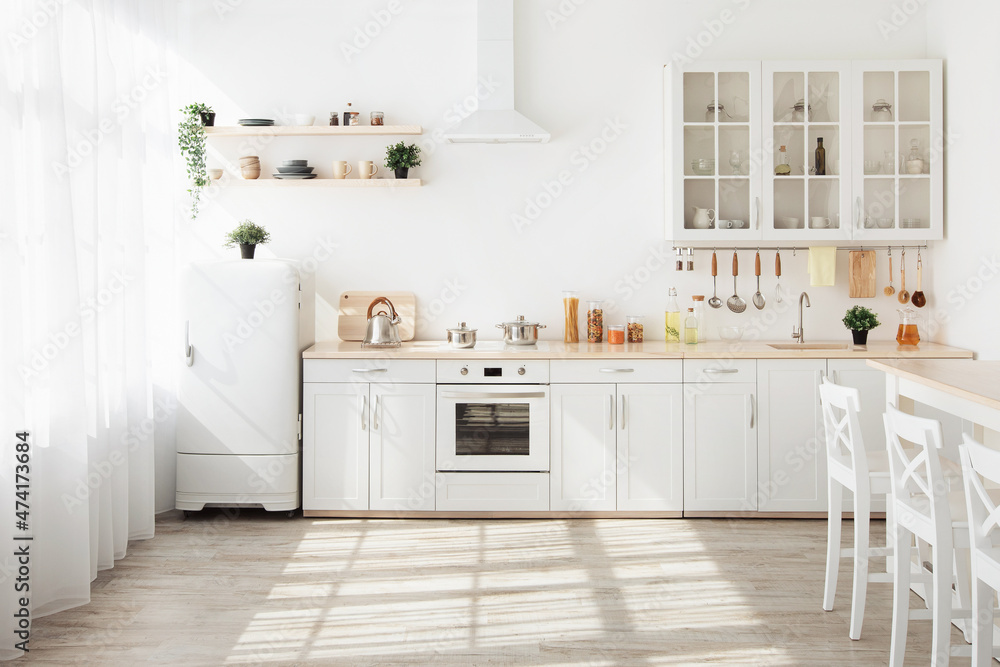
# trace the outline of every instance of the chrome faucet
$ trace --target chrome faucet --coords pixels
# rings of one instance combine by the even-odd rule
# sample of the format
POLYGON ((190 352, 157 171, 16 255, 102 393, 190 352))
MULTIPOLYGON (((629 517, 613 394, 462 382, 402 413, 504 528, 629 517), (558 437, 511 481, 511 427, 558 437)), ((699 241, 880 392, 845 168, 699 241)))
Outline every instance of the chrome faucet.
POLYGON ((811 307, 810 299, 807 293, 803 291, 800 295, 798 306, 798 327, 793 326, 792 338, 799 343, 804 343, 803 318, 803 299, 806 307, 811 307))

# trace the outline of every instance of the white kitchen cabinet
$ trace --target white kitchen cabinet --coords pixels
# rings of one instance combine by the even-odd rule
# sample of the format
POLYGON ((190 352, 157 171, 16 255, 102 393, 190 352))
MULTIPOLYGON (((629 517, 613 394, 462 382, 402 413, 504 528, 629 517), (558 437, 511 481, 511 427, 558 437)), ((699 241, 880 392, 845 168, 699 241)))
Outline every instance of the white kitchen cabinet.
POLYGON ((826 455, 825 438, 819 393, 819 386, 828 366, 825 359, 798 360, 782 359, 778 360, 758 360, 757 365, 757 387, 759 400, 758 423, 757 510, 763 512, 825 511, 827 507, 826 482, 826 455))
POLYGON ((431 510, 435 509, 435 442, 436 388, 434 384, 372 384, 370 391, 370 510, 431 510))
POLYGON ((761 220, 762 236, 766 239, 814 241, 839 241, 851 238, 851 112, 850 95, 851 61, 764 61, 762 79, 763 161, 763 215, 761 220), (815 174, 815 154, 819 140, 823 141, 826 158, 825 174, 815 174), (774 175, 784 146, 791 172, 787 175, 774 175))
POLYGON ((550 498, 549 508, 554 511, 611 511, 616 509, 616 392, 614 384, 560 384, 550 386, 551 443, 550 498))
POLYGON ((681 384, 618 384, 617 389, 618 415, 617 455, 617 510, 622 511, 682 511, 684 502, 683 447, 683 390, 681 384))
POLYGON ((757 508, 757 496, 755 492, 757 469, 756 384, 747 382, 708 382, 700 384, 684 384, 684 512, 754 512, 757 508))
POLYGON ((303 388, 303 510, 367 510, 369 506, 369 418, 368 411, 369 385, 365 383, 323 383, 305 382, 303 388))
POLYGON ((693 63, 682 69, 672 66, 665 67, 667 122, 665 129, 665 167, 666 189, 666 209, 668 220, 673 221, 672 233, 668 224, 668 237, 675 240, 710 241, 722 238, 729 240, 752 240, 760 238, 759 217, 760 212, 761 172, 756 165, 760 152, 761 127, 759 98, 761 69, 759 61, 729 61, 709 63, 693 63), (712 210, 717 221, 710 227, 695 220, 695 209, 712 210), (719 221, 739 221, 741 227, 721 229, 726 224, 719 221), (694 161, 711 160, 707 170, 702 170, 694 161))
POLYGON ((857 61, 853 63, 852 113, 854 132, 853 162, 855 209, 858 213, 854 237, 861 240, 880 239, 906 240, 943 238, 943 155, 944 151, 942 65, 940 60, 903 60, 899 61, 857 61), (882 100, 891 107, 890 119, 876 118, 875 104, 882 100), (908 160, 915 141, 919 161, 908 160))
POLYGON ((665 205, 667 238, 674 241, 749 242, 763 239, 794 242, 897 241, 943 238, 943 117, 941 60, 904 60, 900 61, 724 61, 665 66, 665 205), (822 136, 826 150, 827 174, 811 174, 817 141, 822 136), (695 209, 713 209, 718 221, 709 229, 695 222, 695 209), (915 139, 923 167, 912 174, 905 160, 915 139), (874 120, 873 106, 882 99, 892 107, 892 120, 874 120), (783 145, 792 171, 787 177, 773 174, 783 145), (699 173, 693 160, 715 159, 709 173, 699 173))

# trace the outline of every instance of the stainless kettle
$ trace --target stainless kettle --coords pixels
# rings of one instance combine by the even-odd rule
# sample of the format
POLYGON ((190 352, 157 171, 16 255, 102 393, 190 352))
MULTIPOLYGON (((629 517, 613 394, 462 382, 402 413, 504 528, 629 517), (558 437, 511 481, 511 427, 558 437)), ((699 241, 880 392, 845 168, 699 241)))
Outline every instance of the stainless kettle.
POLYGON ((375 347, 384 348, 401 347, 401 341, 398 328, 400 318, 391 302, 385 297, 378 297, 369 305, 367 313, 367 328, 365 336, 362 342, 362 347, 375 347), (388 306, 389 312, 382 311, 373 315, 373 311, 378 304, 384 304, 388 306))

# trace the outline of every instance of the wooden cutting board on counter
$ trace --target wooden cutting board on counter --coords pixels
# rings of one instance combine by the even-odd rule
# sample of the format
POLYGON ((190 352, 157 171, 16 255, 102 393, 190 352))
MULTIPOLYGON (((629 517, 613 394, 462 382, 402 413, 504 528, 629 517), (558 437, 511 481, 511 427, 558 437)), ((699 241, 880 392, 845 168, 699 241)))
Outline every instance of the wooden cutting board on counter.
POLYGON ((849 252, 849 297, 854 298, 874 298, 876 294, 876 279, 875 275, 876 265, 876 253, 871 250, 849 252))
MULTIPOLYGON (((339 296, 338 335, 342 341, 363 341, 367 328, 367 310, 372 301, 381 296, 386 297, 393 305, 401 319, 399 327, 401 341, 413 340, 415 333, 416 301, 414 293, 391 291, 382 292, 368 291, 345 291, 339 296)), ((376 313, 380 308, 387 310, 384 304, 379 304, 376 308, 376 313)))

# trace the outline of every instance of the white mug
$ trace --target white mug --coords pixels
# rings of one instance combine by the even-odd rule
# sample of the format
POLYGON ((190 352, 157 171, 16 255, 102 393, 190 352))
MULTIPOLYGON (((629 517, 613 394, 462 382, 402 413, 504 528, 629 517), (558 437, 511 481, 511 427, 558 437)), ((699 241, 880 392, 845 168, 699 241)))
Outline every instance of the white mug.
POLYGON ((352 171, 352 167, 345 161, 333 161, 333 177, 336 179, 345 179, 352 171))
POLYGON ((817 216, 810 218, 810 227, 814 229, 819 229, 828 228, 830 225, 830 218, 817 216))
POLYGON ((378 173, 378 166, 372 161, 359 161, 358 166, 359 178, 364 179, 370 179, 378 173))
POLYGON ((781 225, 776 224, 775 226, 779 228, 787 229, 791 229, 800 228, 801 224, 799 219, 795 217, 784 217, 780 219, 781 225))

